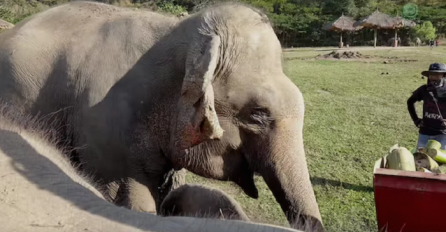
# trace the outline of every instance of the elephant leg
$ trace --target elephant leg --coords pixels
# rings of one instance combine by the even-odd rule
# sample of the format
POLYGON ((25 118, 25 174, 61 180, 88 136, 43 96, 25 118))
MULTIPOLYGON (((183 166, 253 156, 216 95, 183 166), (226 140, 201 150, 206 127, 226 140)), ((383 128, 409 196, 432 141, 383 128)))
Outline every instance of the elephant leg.
POLYGON ((149 188, 150 183, 147 177, 141 178, 128 178, 122 183, 120 185, 115 198, 114 203, 119 206, 123 206, 132 210, 151 213, 156 214, 156 203, 155 198, 149 188))
POLYGON ((160 208, 162 202, 169 192, 185 184, 185 180, 186 170, 183 169, 176 171, 172 169, 163 175, 142 173, 135 178, 128 178, 123 182, 120 185, 115 198, 114 203, 119 206, 123 206, 130 209, 138 211, 153 213, 155 214, 160 208))

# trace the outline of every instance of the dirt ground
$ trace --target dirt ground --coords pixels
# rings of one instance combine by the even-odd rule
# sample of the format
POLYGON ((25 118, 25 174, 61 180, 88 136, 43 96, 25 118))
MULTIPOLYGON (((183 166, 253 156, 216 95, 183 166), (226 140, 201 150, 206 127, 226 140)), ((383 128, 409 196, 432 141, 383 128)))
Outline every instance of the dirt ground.
MULTIPOLYGON (((345 49, 338 49, 334 48, 328 49, 327 48, 321 49, 313 49, 314 52, 320 51, 321 53, 313 57, 286 57, 285 60, 292 60, 296 59, 303 60, 333 60, 354 61, 377 62, 382 62, 385 64, 390 64, 400 62, 417 62, 417 59, 408 59, 400 57, 393 56, 382 56, 362 54, 360 51, 373 51, 374 47, 357 47, 359 48, 345 49)), ((406 49, 408 50, 416 47, 400 47, 396 48, 386 47, 377 47, 378 50, 384 50, 395 49, 402 50, 406 49)), ((288 50, 284 51, 287 52, 288 50)))
MULTIPOLYGON (((428 48, 428 46, 422 46, 418 47, 414 46, 410 47, 407 46, 397 47, 379 46, 375 48, 376 47, 370 46, 359 46, 357 47, 353 47, 345 48, 347 47, 342 48, 334 47, 324 47, 306 48, 305 50, 309 49, 316 51, 322 51, 320 52, 327 51, 334 51, 332 50, 341 51, 364 51, 383 50, 403 50, 414 49, 422 47, 424 47, 428 48)), ((302 48, 287 48, 283 50, 286 52, 290 52, 300 50, 302 50, 302 48)))

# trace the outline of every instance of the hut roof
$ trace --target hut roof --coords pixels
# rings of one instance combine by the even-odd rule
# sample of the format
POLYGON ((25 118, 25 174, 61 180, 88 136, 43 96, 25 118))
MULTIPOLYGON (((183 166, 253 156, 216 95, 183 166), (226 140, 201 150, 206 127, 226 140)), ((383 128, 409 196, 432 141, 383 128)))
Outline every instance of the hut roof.
POLYGON ((376 11, 359 22, 359 26, 360 25, 367 28, 388 29, 393 29, 403 27, 403 23, 402 21, 388 15, 377 10, 376 11))
POLYGON ((0 19, 0 29, 9 29, 15 26, 14 25, 14 24, 8 22, 4 20, 0 19))
POLYGON ((336 21, 332 22, 326 23, 323 27, 324 30, 333 31, 354 31, 359 30, 363 27, 359 25, 355 25, 355 20, 347 16, 342 15, 342 16, 337 19, 336 21))
POLYGON ((402 21, 404 27, 411 27, 411 28, 416 26, 416 23, 413 21, 405 19, 403 17, 399 16, 398 16, 394 18, 398 19, 396 20, 402 21))

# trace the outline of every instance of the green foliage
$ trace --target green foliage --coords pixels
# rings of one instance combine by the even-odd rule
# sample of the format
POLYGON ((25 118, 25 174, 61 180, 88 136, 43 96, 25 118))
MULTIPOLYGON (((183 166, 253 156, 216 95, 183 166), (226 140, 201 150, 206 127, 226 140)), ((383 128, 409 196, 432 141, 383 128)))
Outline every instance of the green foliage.
POLYGON ((418 17, 420 22, 429 21, 430 21, 437 30, 437 34, 441 37, 446 37, 446 3, 443 5, 437 5, 419 6, 419 15, 418 17))
POLYGON ((432 23, 430 21, 426 21, 421 25, 417 25, 414 29, 417 36, 420 37, 421 40, 432 40, 436 38, 436 28, 434 28, 432 23))
MULTIPOLYGON (((409 19, 413 19, 418 25, 429 20, 436 29, 437 36, 446 37, 446 1, 442 0, 231 0, 250 4, 263 10, 271 20, 275 31, 283 46, 318 46, 337 45, 339 38, 339 34, 322 30, 323 25, 338 18, 343 14, 358 19, 362 19, 377 10, 394 16, 399 15, 409 19), (411 4, 415 4, 419 10, 415 15, 415 8, 410 8, 411 4)), ((177 15, 182 12, 193 13, 210 4, 227 0, 95 0, 110 4, 131 7, 144 7, 177 15)), ((46 9, 51 6, 67 2, 71 0, 0 0, 0 17, 15 24, 30 15, 46 9)), ((358 32, 350 33, 344 33, 345 44, 354 45, 364 45, 373 40, 373 30, 364 29, 358 32)), ((380 30, 378 34, 378 44, 383 44, 395 34, 391 31, 380 30)), ((408 29, 402 29, 399 33, 404 41, 412 36, 408 29)))
POLYGON ((15 16, 9 9, 2 7, 0 7, 0 18, 8 22, 13 22, 15 20, 15 16))
POLYGON ((183 7, 179 5, 176 5, 169 1, 162 1, 157 4, 157 6, 159 11, 172 14, 177 15, 183 12, 186 12, 186 9, 183 7))
POLYGON ((44 10, 48 8, 49 6, 35 0, 0 0, 0 18, 9 22, 15 24, 19 22, 29 16, 44 10))

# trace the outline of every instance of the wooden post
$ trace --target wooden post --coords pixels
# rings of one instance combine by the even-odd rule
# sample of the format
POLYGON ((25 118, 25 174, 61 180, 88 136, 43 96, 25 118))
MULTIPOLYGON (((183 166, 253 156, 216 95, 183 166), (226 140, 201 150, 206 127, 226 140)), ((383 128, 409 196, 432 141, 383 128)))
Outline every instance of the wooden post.
POLYGON ((397 37, 398 39, 397 34, 397 30, 399 29, 395 28, 395 36, 394 47, 397 47, 398 45, 398 40, 397 37))
POLYGON ((374 46, 376 49, 377 39, 377 28, 374 28, 374 46))
POLYGON ((339 48, 342 48, 343 47, 343 43, 342 30, 340 33, 340 39, 339 48))

